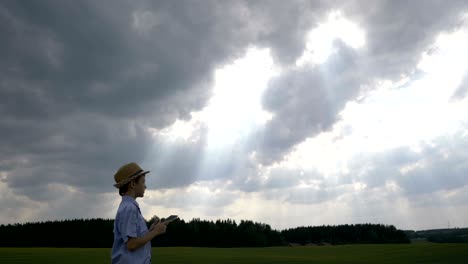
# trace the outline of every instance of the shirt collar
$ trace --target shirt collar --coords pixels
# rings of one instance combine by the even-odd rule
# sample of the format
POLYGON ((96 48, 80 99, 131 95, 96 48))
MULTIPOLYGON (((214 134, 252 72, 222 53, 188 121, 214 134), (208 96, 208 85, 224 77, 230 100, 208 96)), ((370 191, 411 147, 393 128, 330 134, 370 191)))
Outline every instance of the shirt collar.
POLYGON ((136 200, 137 199, 135 199, 132 197, 127 195, 123 195, 125 196, 122 196, 122 202, 128 202, 133 204, 139 209, 140 209, 139 205, 136 200))

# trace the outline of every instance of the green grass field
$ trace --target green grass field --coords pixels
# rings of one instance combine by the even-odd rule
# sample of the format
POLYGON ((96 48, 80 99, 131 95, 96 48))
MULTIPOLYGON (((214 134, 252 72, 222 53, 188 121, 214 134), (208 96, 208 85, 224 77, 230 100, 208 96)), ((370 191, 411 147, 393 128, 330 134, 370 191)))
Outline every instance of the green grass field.
MULTIPOLYGON (((396 245, 355 245, 310 247, 236 248, 225 249, 213 248, 183 248, 179 247, 169 248, 153 248, 153 263, 201 263, 205 264, 216 263, 312 263, 446 263, 457 263, 464 264, 468 263, 468 244, 439 244, 424 243, 420 244, 396 245)), ((26 263, 30 264, 61 263, 79 264, 110 263, 110 249, 106 248, 97 249, 61 248, 0 248, 0 264, 13 264, 26 263)))

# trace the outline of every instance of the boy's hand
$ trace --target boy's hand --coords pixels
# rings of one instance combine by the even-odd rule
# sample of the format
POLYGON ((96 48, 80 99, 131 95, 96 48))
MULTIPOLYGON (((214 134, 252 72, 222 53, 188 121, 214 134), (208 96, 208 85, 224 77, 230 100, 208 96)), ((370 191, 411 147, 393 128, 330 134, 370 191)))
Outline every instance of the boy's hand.
POLYGON ((167 226, 163 222, 159 221, 152 224, 150 231, 158 235, 165 233, 166 231, 167 226))
POLYGON ((152 231, 156 225, 160 220, 158 216, 155 215, 150 219, 153 220, 153 224, 150 226, 149 231, 152 231))
POLYGON ((150 226, 149 231, 152 231, 155 227, 157 224, 158 222, 159 224, 160 220, 156 220, 158 221, 152 222, 154 223, 150 226))

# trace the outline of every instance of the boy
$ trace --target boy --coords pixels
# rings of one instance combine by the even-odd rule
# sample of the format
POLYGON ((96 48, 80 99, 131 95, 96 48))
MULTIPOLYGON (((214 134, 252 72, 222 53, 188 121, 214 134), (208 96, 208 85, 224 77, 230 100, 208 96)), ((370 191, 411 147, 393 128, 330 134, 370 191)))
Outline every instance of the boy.
POLYGON ((131 263, 140 264, 146 264, 151 263, 151 241, 154 237, 165 233, 167 223, 156 220, 148 230, 144 219, 141 214, 136 198, 143 197, 146 188, 145 181, 145 175, 150 171, 143 171, 138 164, 133 162, 123 165, 114 175, 115 182, 114 186, 119 189, 119 193, 122 199, 115 218, 114 227, 114 241, 111 256, 111 260, 112 264, 127 264, 131 263))

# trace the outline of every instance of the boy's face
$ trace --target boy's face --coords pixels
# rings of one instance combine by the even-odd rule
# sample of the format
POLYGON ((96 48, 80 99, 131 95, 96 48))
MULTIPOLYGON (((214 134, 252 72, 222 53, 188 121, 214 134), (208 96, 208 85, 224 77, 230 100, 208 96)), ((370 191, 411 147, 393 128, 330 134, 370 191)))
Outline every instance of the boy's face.
POLYGON ((136 197, 143 197, 146 188, 145 179, 145 174, 138 179, 138 181, 134 181, 133 188, 133 189, 135 193, 136 197))

